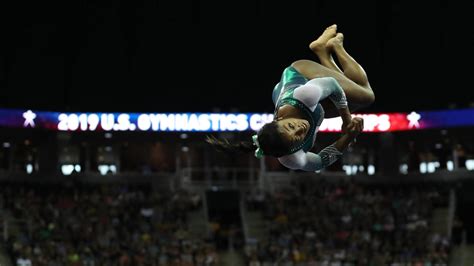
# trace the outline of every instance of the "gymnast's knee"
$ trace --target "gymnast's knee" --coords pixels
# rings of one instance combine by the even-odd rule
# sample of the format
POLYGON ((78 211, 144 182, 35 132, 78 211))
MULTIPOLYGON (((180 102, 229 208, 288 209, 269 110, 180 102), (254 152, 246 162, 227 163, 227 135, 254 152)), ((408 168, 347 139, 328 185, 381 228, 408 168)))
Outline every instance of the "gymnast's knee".
POLYGON ((364 98, 364 100, 363 105, 364 103, 365 107, 367 107, 371 105, 375 102, 375 96, 374 92, 370 89, 370 92, 369 90, 364 98))

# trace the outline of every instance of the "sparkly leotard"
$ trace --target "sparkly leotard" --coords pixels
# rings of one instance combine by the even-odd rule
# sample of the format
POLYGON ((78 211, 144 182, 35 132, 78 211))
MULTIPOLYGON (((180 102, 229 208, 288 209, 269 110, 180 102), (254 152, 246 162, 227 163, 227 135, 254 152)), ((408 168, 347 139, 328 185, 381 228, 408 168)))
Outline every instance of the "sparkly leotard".
POLYGON ((338 109, 343 108, 347 108, 347 102, 345 94, 338 82, 333 77, 324 77, 308 80, 298 72, 295 68, 290 66, 284 70, 280 81, 275 87, 273 91, 272 98, 275 105, 275 113, 282 105, 290 105, 298 109, 304 114, 305 118, 310 124, 310 129, 302 142, 292 147, 288 154, 277 159, 284 165, 291 169, 299 169, 307 171, 315 171, 323 169, 333 163, 342 156, 342 153, 335 148, 333 144, 326 147, 317 154, 310 151, 314 144, 318 130, 324 118, 324 110, 320 103, 323 99, 328 98, 333 102, 338 109))

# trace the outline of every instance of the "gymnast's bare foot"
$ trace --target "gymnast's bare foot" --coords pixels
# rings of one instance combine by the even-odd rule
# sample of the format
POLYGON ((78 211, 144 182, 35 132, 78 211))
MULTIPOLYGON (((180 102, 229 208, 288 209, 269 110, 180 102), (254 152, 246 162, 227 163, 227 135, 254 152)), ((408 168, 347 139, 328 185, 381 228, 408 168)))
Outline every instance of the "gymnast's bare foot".
POLYGON ((309 47, 313 52, 317 54, 322 52, 325 53, 326 51, 326 45, 328 41, 332 38, 336 36, 337 26, 338 25, 334 24, 328 27, 327 27, 320 37, 314 41, 310 43, 309 47))
POLYGON ((326 45, 326 49, 331 52, 338 48, 344 47, 343 46, 344 35, 341 33, 337 33, 335 37, 331 38, 327 43, 326 45))

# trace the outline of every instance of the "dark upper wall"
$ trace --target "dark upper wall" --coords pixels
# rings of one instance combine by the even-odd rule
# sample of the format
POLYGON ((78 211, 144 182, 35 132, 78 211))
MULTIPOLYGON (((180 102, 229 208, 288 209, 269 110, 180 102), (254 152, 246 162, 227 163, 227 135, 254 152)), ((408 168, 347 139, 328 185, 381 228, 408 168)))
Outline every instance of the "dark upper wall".
POLYGON ((429 2, 405 1, 309 1, 228 1, 213 3, 206 1, 193 0, 189 1, 99 1, 92 3, 81 1, 63 1, 59 3, 31 1, 11 3, 0 20, 4 26, 0 56, 0 107, 14 107, 80 111, 150 111, 157 112, 212 111, 215 106, 223 111, 272 111, 271 91, 283 68, 294 60, 302 58, 314 58, 306 46, 329 25, 335 22, 346 36, 346 48, 365 68, 377 95, 376 103, 365 111, 406 111, 414 109, 434 109, 447 107, 451 102, 465 107, 474 97, 468 80, 474 35, 468 21, 473 6, 472 1, 433 1, 429 2))

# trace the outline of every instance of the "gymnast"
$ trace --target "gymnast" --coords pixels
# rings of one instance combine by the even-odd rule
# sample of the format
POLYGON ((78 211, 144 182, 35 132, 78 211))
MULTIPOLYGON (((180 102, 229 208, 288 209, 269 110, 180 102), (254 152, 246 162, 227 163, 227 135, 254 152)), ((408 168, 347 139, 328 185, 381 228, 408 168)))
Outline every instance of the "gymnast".
POLYGON ((226 139, 219 139, 209 135, 206 140, 218 151, 231 152, 253 152, 258 159, 267 156, 276 157, 281 164, 290 169, 308 171, 318 171, 325 168, 341 158, 344 151, 356 138, 363 130, 363 119, 358 117, 352 117, 351 112, 374 103, 375 97, 364 69, 345 49, 343 45, 344 35, 337 32, 337 25, 335 24, 326 28, 320 37, 310 43, 309 47, 319 59, 320 63, 309 60, 297 60, 284 70, 280 80, 273 89, 272 98, 275 107, 273 121, 264 125, 250 140, 233 143, 226 139), (314 145, 319 127, 324 118, 341 116, 342 122, 342 135, 335 142, 316 153, 310 152, 314 145), (335 61, 332 54, 336 55, 339 65, 335 61))

